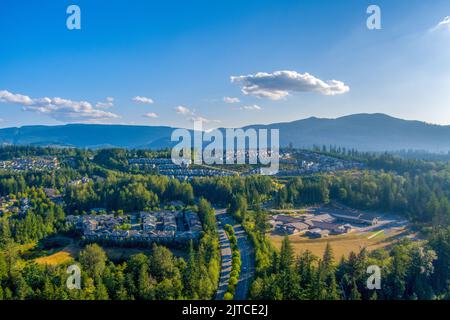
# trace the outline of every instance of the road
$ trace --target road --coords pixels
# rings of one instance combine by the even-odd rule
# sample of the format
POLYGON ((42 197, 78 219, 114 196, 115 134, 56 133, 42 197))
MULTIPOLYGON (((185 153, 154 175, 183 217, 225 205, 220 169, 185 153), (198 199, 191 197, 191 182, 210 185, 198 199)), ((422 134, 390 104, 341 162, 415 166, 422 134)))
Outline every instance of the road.
POLYGON ((232 264, 232 252, 230 243, 228 238, 223 228, 224 224, 221 223, 221 217, 225 214, 225 210, 216 210, 216 218, 219 236, 219 242, 221 254, 221 270, 219 282, 218 290, 216 294, 216 300, 223 300, 225 294, 227 290, 232 264))
MULTIPOLYGON (((254 276, 255 268, 255 257, 253 244, 247 237, 247 235, 244 229, 240 224, 236 223, 232 216, 227 214, 225 210, 216 210, 216 218, 218 222, 219 232, 220 236, 222 230, 224 233, 223 226, 228 224, 233 226, 237 239, 238 247, 241 257, 241 271, 234 298, 236 300, 246 300, 247 298, 248 292, 254 276)), ((228 276, 228 280, 231 269, 231 248, 227 237, 229 251, 225 246, 223 251, 222 248, 222 239, 221 241, 222 263, 221 281, 220 282, 219 289, 217 297, 219 297, 222 292, 222 276, 228 276)))

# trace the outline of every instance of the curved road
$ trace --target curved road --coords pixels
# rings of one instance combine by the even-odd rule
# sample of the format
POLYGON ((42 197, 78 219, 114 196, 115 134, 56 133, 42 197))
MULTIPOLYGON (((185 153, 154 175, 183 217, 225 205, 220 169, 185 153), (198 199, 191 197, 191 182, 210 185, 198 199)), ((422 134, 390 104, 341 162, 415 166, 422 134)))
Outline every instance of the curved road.
POLYGON ((238 242, 238 247, 241 257, 241 270, 238 283, 236 289, 234 300, 246 300, 250 286, 254 276, 255 263, 254 248, 252 242, 247 237, 247 235, 243 227, 234 220, 231 215, 228 215, 224 209, 216 210, 216 218, 219 232, 221 253, 222 258, 221 273, 219 284, 219 288, 216 297, 217 300, 221 300, 226 291, 230 273, 231 271, 231 247, 229 241, 223 228, 227 223, 233 226, 238 242))

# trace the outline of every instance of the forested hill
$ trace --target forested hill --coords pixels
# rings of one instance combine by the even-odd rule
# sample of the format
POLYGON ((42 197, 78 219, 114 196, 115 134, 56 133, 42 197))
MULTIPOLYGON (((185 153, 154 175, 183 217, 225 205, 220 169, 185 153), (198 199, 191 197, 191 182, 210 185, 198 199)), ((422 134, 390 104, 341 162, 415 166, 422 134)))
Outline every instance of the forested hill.
POLYGON ((141 148, 160 149, 170 146, 170 138, 173 128, 162 126, 140 126, 118 125, 74 124, 69 125, 55 126, 26 126, 19 128, 14 128, 0 129, 0 143, 5 144, 47 146, 56 146, 86 148, 106 148, 110 147, 133 148, 141 148))
POLYGON ((383 114, 357 114, 334 119, 311 118, 285 123, 279 123, 250 127, 257 128, 280 128, 280 142, 282 146, 288 146, 291 142, 294 147, 310 147, 311 145, 326 146, 333 145, 357 149, 361 151, 392 151, 413 149, 420 150, 446 152, 450 151, 450 126, 442 126, 429 124, 424 122, 399 119, 383 114))
MULTIPOLYGON (((310 147, 314 145, 331 145, 368 151, 424 150, 434 152, 448 152, 450 148, 450 126, 431 125, 424 122, 398 119, 382 114, 357 114, 333 119, 311 118, 284 123, 277 123, 266 125, 253 125, 245 128, 263 128, 280 130, 280 142, 283 147, 291 144, 296 147, 310 147)), ((88 148, 116 147, 129 148, 145 148, 158 149, 172 146, 170 139, 173 128, 161 126, 97 125, 79 124, 58 126, 27 126, 19 128, 0 129, 0 143, 5 144, 30 145, 46 146, 48 145, 88 148)))

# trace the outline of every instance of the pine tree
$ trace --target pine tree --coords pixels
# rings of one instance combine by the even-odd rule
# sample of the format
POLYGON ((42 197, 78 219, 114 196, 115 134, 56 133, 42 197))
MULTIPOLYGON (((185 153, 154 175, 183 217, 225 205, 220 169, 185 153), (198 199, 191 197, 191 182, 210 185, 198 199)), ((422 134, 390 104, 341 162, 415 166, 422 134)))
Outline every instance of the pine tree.
POLYGON ((184 271, 185 296, 192 299, 196 299, 198 296, 198 286, 199 280, 198 263, 192 241, 190 241, 188 252, 188 257, 189 257, 187 265, 184 271))
POLYGON ((139 272, 138 283, 137 282, 138 288, 138 295, 140 299, 147 300, 151 300, 153 296, 153 279, 149 276, 148 272, 147 267, 146 265, 142 265, 139 272))
POLYGON ((322 263, 322 268, 323 272, 327 275, 330 273, 334 272, 334 257, 332 248, 330 243, 328 242, 327 242, 323 256, 322 263))
POLYGON ((95 296, 96 300, 109 300, 109 297, 107 289, 100 277, 99 276, 96 280, 96 287, 95 296))
POLYGON ((355 281, 354 280, 352 287, 349 298, 349 300, 361 300, 361 295, 359 291, 355 281))
POLYGON ((300 286, 302 293, 304 299, 309 299, 313 294, 314 280, 315 272, 315 268, 314 264, 317 260, 317 257, 312 254, 310 250, 306 250, 298 257, 296 265, 296 269, 299 276, 299 280, 300 286))
POLYGON ((54 288, 49 278, 46 278, 45 281, 43 290, 42 294, 44 299, 49 300, 54 300, 55 296, 54 288))
POLYGON ((334 272, 332 274, 331 272, 325 280, 325 282, 327 289, 327 295, 326 299, 329 300, 338 300, 341 298, 340 297, 337 284, 336 279, 334 272))
POLYGON ((292 266, 294 261, 294 254, 292 245, 287 235, 283 240, 280 252, 279 270, 282 272, 283 271, 289 270, 292 266))

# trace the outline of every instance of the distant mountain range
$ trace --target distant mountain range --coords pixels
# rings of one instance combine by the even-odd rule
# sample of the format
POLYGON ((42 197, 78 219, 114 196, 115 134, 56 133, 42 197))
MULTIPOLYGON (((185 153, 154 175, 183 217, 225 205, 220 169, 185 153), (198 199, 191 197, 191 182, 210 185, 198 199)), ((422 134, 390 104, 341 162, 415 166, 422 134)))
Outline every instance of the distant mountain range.
MULTIPOLYGON (((311 118, 285 123, 276 123, 268 125, 252 125, 244 128, 251 128, 280 129, 280 146, 310 147, 314 145, 332 145, 357 149, 363 151, 390 151, 406 149, 423 150, 434 152, 450 151, 450 126, 431 125, 424 122, 398 119, 384 114, 356 114, 333 119, 311 118)), ((26 126, 18 128, 12 128, 0 129, 0 143, 4 144, 90 148, 102 148, 111 147, 160 149, 174 145, 170 140, 171 133, 175 128, 160 126, 99 125, 83 124, 71 124, 59 126, 26 126)))

